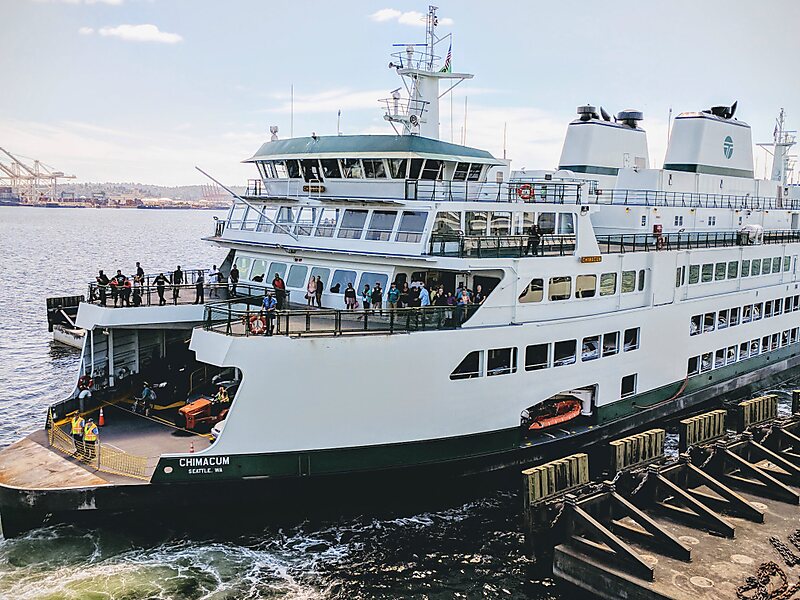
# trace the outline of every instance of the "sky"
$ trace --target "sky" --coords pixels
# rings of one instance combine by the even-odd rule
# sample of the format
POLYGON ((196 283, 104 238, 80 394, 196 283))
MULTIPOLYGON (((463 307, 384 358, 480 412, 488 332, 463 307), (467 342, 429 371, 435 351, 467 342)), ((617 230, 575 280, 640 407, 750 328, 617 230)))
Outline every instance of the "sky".
MULTIPOLYGON (((253 166, 241 163, 269 139, 269 125, 278 125, 281 138, 290 135, 290 90, 294 87, 294 136, 336 134, 338 110, 342 111, 342 133, 392 133, 377 101, 399 85, 399 78, 388 66, 393 43, 424 43, 424 3, 389 0, 333 2, 292 0, 0 0, 0 147, 77 176, 79 181, 106 181, 177 185, 206 183, 195 164, 228 184, 240 185, 257 175, 253 166)), ((557 165, 565 130, 579 104, 591 103, 614 113, 630 107, 644 112, 653 166, 661 167, 666 146, 669 115, 739 101, 737 117, 751 124, 755 141, 771 141, 776 114, 785 107, 790 128, 800 128, 800 79, 795 75, 800 52, 800 2, 793 0, 576 1, 441 0, 439 35, 452 34, 453 71, 475 73, 476 77, 455 89, 453 100, 442 100, 441 137, 503 155, 503 130, 507 129, 506 150, 514 168, 553 168, 557 165), (466 98, 466 134, 462 131, 466 98)), ((754 150, 759 177, 769 165, 763 150, 754 150)))

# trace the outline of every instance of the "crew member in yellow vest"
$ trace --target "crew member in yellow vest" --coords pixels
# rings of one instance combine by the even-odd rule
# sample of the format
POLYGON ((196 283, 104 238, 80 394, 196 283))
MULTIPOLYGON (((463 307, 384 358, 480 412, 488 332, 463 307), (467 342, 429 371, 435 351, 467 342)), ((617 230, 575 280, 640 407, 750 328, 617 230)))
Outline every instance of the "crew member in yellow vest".
POLYGON ((93 459, 96 455, 96 447, 98 440, 98 435, 99 433, 98 428, 91 418, 85 423, 83 440, 85 448, 85 454, 88 459, 93 459))
POLYGON ((84 445, 83 440, 85 421, 77 411, 73 413, 71 421, 71 432, 74 442, 76 453, 81 454, 84 452, 84 445))
POLYGON ((215 402, 219 404, 226 404, 230 402, 228 394, 226 390, 223 386, 220 386, 218 392, 215 397, 215 402))

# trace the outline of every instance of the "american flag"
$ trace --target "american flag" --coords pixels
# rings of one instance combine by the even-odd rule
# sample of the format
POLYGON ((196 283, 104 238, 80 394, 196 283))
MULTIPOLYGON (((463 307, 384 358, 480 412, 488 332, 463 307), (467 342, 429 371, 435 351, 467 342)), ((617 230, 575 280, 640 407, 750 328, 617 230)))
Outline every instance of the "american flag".
POLYGON ((439 71, 442 72, 448 73, 452 72, 452 44, 451 42, 446 56, 446 58, 443 66, 439 71))

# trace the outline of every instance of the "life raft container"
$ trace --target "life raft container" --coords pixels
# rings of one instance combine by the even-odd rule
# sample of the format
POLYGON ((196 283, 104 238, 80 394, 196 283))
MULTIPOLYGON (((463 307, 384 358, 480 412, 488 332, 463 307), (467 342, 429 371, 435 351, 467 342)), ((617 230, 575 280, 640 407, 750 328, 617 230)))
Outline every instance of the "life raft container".
POLYGON ((520 186, 517 190, 517 194, 519 198, 525 201, 530 200, 533 195, 533 189, 531 185, 526 183, 520 186))
POLYGON ((534 418, 528 430, 537 431, 556 425, 567 422, 580 415, 582 409, 582 405, 580 401, 576 399, 569 399, 560 401, 548 406, 543 413, 534 418))
POLYGON ((249 328, 251 334, 258 335, 263 334, 266 330, 266 323, 265 318, 259 315, 254 315, 250 317, 249 328))

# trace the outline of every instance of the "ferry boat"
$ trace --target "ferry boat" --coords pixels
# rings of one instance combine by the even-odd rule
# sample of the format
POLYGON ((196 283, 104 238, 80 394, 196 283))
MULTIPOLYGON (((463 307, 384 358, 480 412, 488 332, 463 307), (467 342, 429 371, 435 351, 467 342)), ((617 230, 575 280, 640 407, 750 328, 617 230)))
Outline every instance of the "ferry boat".
POLYGON ((519 466, 652 425, 726 394, 739 394, 790 376, 800 362, 800 193, 787 183, 788 152, 795 138, 780 125, 772 145, 776 163, 769 181, 754 177, 752 133, 733 105, 682 113, 674 119, 663 168, 651 168, 642 112, 627 109, 614 116, 585 105, 568 127, 558 168, 524 173, 486 151, 440 140, 438 104, 443 91, 468 78, 437 56, 436 13, 430 8, 425 45, 404 47, 390 62, 408 92, 383 101, 395 135, 336 135, 278 139, 277 132, 248 159, 259 174, 206 239, 228 251, 217 272, 192 271, 165 287, 148 275, 137 306, 113 306, 94 283, 75 323, 87 331, 73 394, 49 407, 46 427, 0 452, 0 515, 6 536, 21 532, 50 518, 71 519, 82 514, 227 506, 270 513, 303 498, 319 507, 356 490, 384 499, 402 490, 437 489, 472 476, 516 471, 519 466), (97 420, 102 407, 106 423, 91 451, 68 438, 74 414, 97 420), (345 307, 345 290, 382 287, 382 307, 345 307), (393 285, 420 289, 420 306, 389 306, 386 292, 393 285), (144 381, 164 383, 148 404, 137 397, 144 381), (440 290, 470 300, 426 303, 424 297, 440 290), (262 310, 263 298, 277 293, 283 304, 272 317, 262 310), (325 288, 319 297, 306 298, 311 277, 325 288), (206 304, 192 304, 201 272, 206 304), (286 286, 272 285, 277 273, 286 286))

